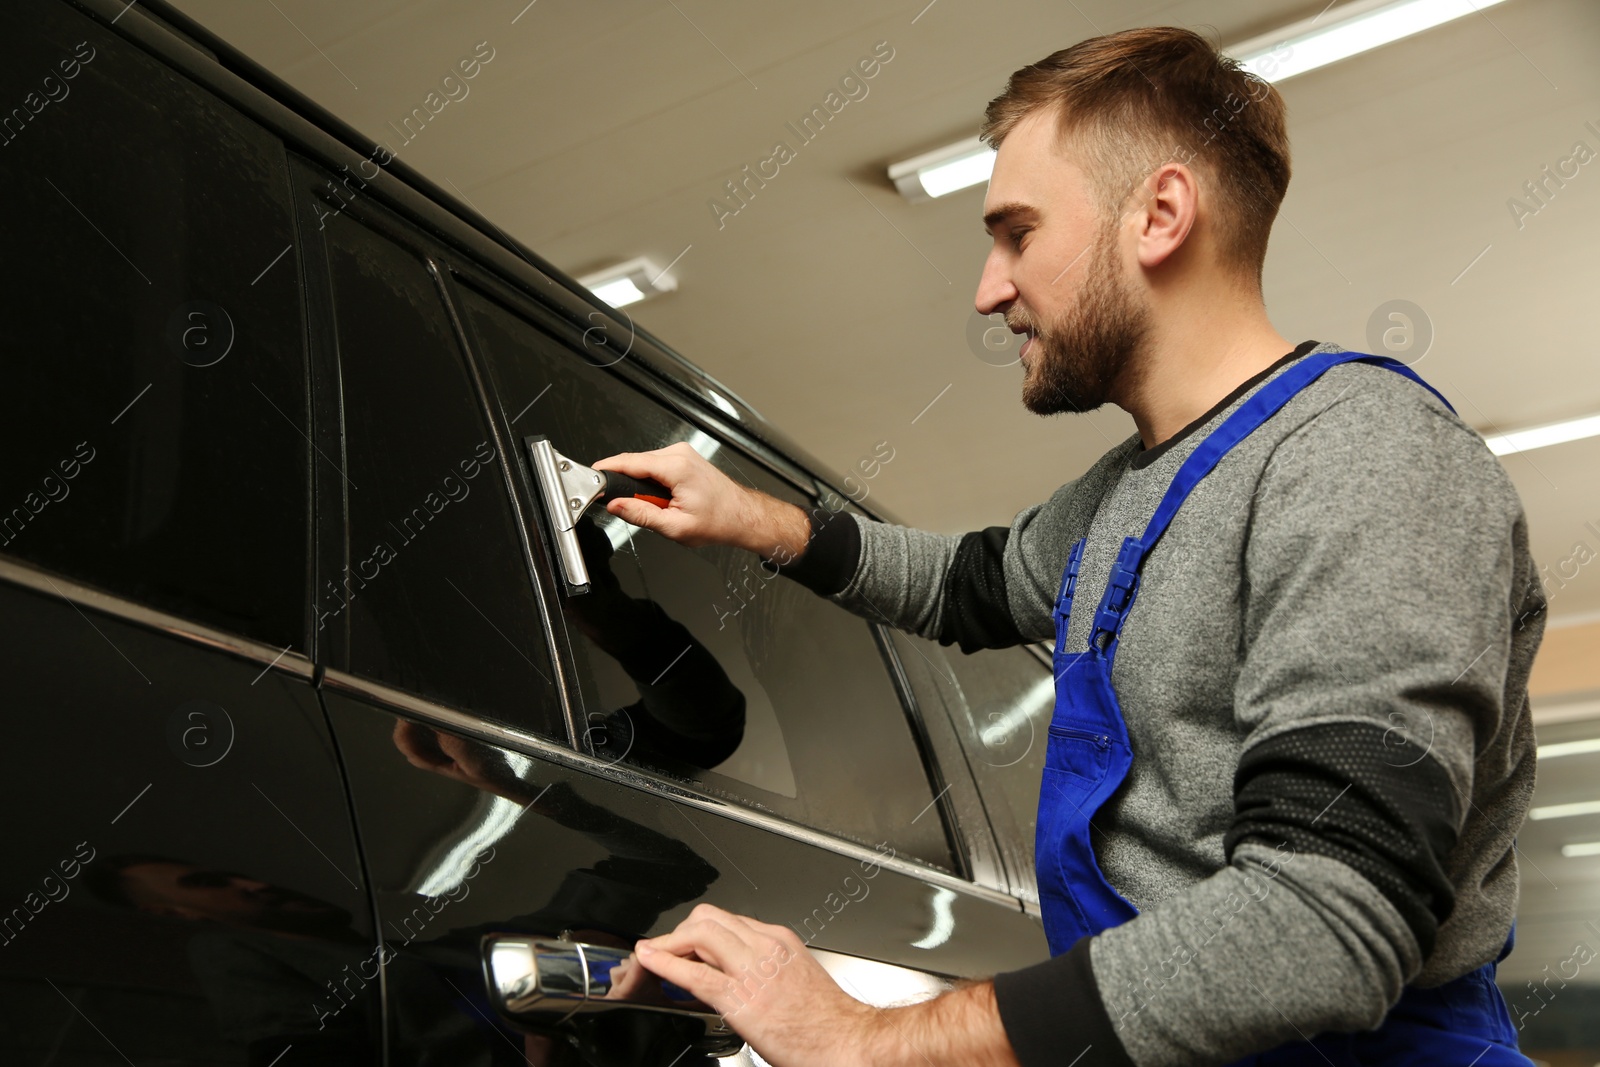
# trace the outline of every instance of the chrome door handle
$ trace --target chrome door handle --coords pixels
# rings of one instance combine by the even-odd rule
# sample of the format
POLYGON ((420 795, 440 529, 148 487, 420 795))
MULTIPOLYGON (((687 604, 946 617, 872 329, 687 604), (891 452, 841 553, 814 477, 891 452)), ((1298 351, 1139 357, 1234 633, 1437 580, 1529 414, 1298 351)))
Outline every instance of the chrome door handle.
POLYGON ((744 1043, 718 1013, 677 987, 656 978, 627 1000, 615 994, 611 970, 629 958, 628 950, 558 939, 511 935, 485 935, 481 945, 487 986, 491 1001, 499 1012, 514 1022, 543 1027, 562 1024, 577 1017, 612 1012, 640 1012, 673 1017, 696 1026, 701 1035, 693 1044, 706 1055, 724 1056, 740 1050, 744 1043))

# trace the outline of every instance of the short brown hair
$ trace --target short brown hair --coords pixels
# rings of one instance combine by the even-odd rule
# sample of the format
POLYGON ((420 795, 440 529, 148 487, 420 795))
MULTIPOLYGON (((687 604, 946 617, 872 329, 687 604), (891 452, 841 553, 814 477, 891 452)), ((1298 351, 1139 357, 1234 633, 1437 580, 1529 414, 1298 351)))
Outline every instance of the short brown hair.
POLYGON ((1271 227, 1286 192, 1290 169, 1285 102, 1272 85, 1242 69, 1199 34, 1175 26, 1131 29, 1082 41, 1013 73, 1004 92, 989 103, 979 136, 995 149, 1021 119, 1041 108, 1056 108, 1059 139, 1077 132, 1088 133, 1082 145, 1094 165, 1091 176, 1112 216, 1146 176, 1166 161, 1199 162, 1203 182, 1207 173, 1216 182, 1219 250, 1223 259, 1259 280, 1271 227))

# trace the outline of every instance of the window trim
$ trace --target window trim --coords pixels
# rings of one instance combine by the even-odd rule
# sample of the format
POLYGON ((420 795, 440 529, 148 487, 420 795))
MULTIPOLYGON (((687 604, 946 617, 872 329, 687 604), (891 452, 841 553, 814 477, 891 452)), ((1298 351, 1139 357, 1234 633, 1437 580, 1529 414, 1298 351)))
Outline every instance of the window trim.
POLYGON ((459 294, 449 279, 449 267, 434 254, 424 258, 450 322, 473 385, 473 396, 501 458, 501 481, 510 502, 520 545, 525 578, 533 588, 535 602, 548 647, 550 664, 570 746, 576 751, 579 739, 589 733, 578 715, 576 676, 562 656, 566 628, 559 639, 552 625, 552 597, 560 591, 547 587, 543 570, 548 564, 542 539, 529 529, 539 520, 528 508, 537 506, 537 496, 523 497, 518 485, 526 480, 513 472, 508 457, 516 456, 519 473, 524 466, 517 441, 497 415, 502 409, 492 392, 490 382, 460 309, 459 294), (537 552, 533 546, 537 540, 541 546, 537 552))
MULTIPOLYGON (((990 835, 987 843, 992 852, 988 858, 992 866, 992 879, 987 884, 1016 898, 1026 912, 1037 917, 1042 915, 1037 897, 1037 885, 1031 871, 1011 872, 1000 844, 1001 835, 989 810, 989 792, 971 769, 971 753, 967 744, 957 732, 952 732, 951 743, 961 750, 967 762, 967 776, 977 808, 984 813, 984 820, 990 835)), ((1049 642, 1034 641, 1007 647, 1022 649, 1049 674, 1054 675, 1053 650, 1049 642)), ((920 704, 902 664, 899 669, 904 677, 909 700, 920 704)), ((903 661, 892 640, 886 643, 901 665, 903 661)))
POLYGON ((964 876, 975 883, 1005 892, 1008 885, 993 825, 959 737, 952 737, 951 743, 963 752, 960 767, 946 768, 929 724, 886 625, 873 621, 870 626, 925 761, 931 784, 939 789, 934 801, 940 806, 952 847, 964 876), (981 818, 962 815, 963 810, 981 812, 981 818))
POLYGON ((645 768, 603 760, 537 735, 508 727, 347 672, 329 669, 323 672, 318 684, 360 701, 373 708, 467 736, 600 779, 644 792, 667 802, 688 805, 853 859, 870 862, 941 888, 946 888, 1014 911, 1026 912, 1025 902, 1011 894, 900 854, 886 855, 855 841, 684 785, 645 768))
POLYGON ((80 610, 120 620, 154 633, 171 637, 196 646, 263 666, 263 674, 270 672, 315 684, 319 667, 302 652, 279 649, 242 635, 217 629, 82 582, 13 557, 0 554, 0 583, 35 592, 46 598, 59 597, 80 610))

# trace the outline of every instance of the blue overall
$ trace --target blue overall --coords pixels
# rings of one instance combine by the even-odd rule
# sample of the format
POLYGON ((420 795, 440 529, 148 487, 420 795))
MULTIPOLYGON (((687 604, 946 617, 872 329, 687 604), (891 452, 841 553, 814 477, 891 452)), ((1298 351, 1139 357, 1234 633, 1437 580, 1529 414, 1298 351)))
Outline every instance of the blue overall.
MULTIPOLYGON (((1389 368, 1440 395, 1406 366, 1388 358, 1351 351, 1307 355, 1266 383, 1203 440, 1181 466, 1140 538, 1127 537, 1114 563, 1084 653, 1065 653, 1069 617, 1085 543, 1081 538, 1070 551, 1055 609, 1056 704, 1049 728, 1036 835, 1036 867, 1043 919, 1052 955, 1062 954, 1080 939, 1134 918, 1139 912, 1108 883, 1097 864, 1091 840, 1091 819, 1126 778, 1134 755, 1110 676, 1121 630, 1138 590, 1143 563, 1193 488, 1233 448, 1301 390, 1332 367, 1348 361, 1364 361, 1389 368)), ((1532 1063, 1517 1051, 1516 1033, 1494 979, 1494 962, 1437 988, 1408 987, 1378 1030, 1322 1035, 1238 1060, 1240 1066, 1275 1067, 1458 1063, 1462 1067, 1528 1067, 1532 1063)), ((1509 937, 1501 959, 1511 950, 1509 937)))

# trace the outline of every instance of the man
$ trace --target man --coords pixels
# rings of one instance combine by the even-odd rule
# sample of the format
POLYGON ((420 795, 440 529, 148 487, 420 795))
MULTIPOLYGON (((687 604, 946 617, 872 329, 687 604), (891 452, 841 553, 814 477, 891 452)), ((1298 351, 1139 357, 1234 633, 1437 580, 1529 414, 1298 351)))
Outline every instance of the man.
POLYGON ((682 543, 747 546, 842 606, 970 651, 1054 638, 1057 694, 1041 795, 1036 857, 1050 960, 918 1005, 880 1013, 841 994, 788 930, 701 905, 676 931, 637 944, 639 963, 711 1003, 773 1064, 1417 1064, 1525 1065, 1492 972, 1509 945, 1518 887, 1513 842, 1531 796, 1535 760, 1525 687, 1544 612, 1516 492, 1480 438, 1405 366, 1280 337, 1263 308, 1260 277, 1269 231, 1290 177, 1282 98, 1188 31, 1152 27, 1087 40, 1017 72, 988 110, 982 134, 999 149, 983 212, 993 240, 975 302, 1025 333, 1023 403, 1039 415, 1117 405, 1132 414, 1138 433, 1009 525, 955 537, 793 507, 736 486, 682 444, 596 463, 672 487, 668 508, 617 500, 609 511, 682 543))

